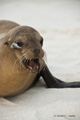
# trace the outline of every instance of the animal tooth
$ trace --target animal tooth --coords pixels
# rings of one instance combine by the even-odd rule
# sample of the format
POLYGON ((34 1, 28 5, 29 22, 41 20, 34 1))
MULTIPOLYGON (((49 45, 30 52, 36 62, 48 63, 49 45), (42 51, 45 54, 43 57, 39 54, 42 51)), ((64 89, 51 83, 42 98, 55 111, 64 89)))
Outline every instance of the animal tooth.
POLYGON ((29 67, 32 71, 32 67, 30 66, 29 67))

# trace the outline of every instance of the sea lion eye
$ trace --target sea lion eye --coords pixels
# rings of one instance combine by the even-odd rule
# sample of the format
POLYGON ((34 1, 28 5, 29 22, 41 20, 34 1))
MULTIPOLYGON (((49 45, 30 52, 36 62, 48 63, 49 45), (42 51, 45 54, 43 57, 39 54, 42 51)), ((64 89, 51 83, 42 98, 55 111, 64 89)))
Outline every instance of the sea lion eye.
POLYGON ((24 44, 22 42, 18 41, 17 44, 19 47, 23 47, 24 44))
POLYGON ((43 45, 43 40, 42 38, 40 42, 41 46, 43 45))
POLYGON ((21 49, 22 48, 24 44, 22 42, 19 41, 15 43, 14 41, 11 45, 11 48, 16 49, 21 49))

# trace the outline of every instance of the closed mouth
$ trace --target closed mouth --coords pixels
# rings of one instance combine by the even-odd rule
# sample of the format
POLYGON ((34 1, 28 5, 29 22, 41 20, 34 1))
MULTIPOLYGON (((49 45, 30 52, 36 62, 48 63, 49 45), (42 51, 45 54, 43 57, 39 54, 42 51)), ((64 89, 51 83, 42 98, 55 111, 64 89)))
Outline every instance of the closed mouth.
POLYGON ((22 61, 25 67, 32 72, 38 72, 40 68, 40 66, 39 59, 28 59, 24 58, 23 61, 22 61))

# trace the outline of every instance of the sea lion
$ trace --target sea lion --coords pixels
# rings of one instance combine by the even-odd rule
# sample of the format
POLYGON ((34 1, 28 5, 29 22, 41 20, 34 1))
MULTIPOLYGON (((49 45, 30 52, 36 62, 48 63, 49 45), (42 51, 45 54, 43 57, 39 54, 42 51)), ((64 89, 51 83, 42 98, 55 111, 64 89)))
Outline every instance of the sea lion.
POLYGON ((42 48, 43 43, 43 39, 39 32, 33 28, 28 26, 20 26, 19 24, 9 21, 4 20, 0 21, 0 37, 1 35, 0 42, 0 97, 10 96, 17 95, 23 92, 29 88, 35 83, 38 81, 41 75, 46 83, 47 87, 52 88, 65 88, 72 87, 70 88, 76 87, 80 87, 80 82, 67 83, 60 80, 54 77, 50 72, 43 58, 44 58, 44 52, 42 48))

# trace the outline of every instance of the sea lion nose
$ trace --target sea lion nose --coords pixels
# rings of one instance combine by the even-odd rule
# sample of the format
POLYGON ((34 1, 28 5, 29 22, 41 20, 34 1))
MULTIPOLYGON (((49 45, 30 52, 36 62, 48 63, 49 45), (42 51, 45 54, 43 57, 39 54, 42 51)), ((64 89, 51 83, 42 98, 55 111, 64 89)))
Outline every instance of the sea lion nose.
POLYGON ((35 48, 34 51, 35 55, 38 55, 40 53, 40 49, 39 48, 35 48))

